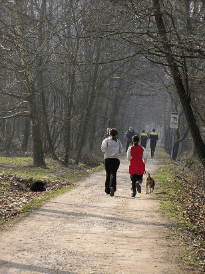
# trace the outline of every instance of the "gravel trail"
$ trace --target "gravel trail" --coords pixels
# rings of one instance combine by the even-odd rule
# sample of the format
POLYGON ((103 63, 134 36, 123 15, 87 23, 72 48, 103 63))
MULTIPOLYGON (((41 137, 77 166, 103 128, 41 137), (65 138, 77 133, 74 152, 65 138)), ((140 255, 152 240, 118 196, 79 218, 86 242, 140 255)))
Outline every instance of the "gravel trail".
MULTIPOLYGON (((183 270, 177 257, 179 250, 179 243, 170 229, 170 222, 158 212, 159 202, 155 193, 146 195, 143 181, 142 192, 132 199, 130 195, 131 184, 128 172, 128 163, 123 155, 117 177, 117 191, 114 197, 104 194, 105 171, 99 172, 80 182, 76 188, 47 202, 46 204, 18 222, 8 230, 0 232, 0 248, 1 252, 0 265, 0 273, 5 274, 25 273, 92 274, 135 274, 139 273, 146 274, 171 274, 188 273, 187 269, 183 270)), ((153 175, 157 165, 157 159, 148 159, 146 169, 153 175)))

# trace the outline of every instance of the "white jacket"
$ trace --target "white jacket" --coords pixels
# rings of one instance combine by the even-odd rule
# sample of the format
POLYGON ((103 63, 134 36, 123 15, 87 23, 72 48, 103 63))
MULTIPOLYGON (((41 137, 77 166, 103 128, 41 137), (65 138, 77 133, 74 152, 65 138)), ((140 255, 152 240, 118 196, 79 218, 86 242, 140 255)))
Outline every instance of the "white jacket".
POLYGON ((123 148, 121 143, 117 138, 117 141, 113 140, 109 137, 109 138, 104 139, 101 146, 101 149, 104 153, 105 151, 104 158, 104 159, 109 158, 115 158, 119 159, 119 154, 123 152, 123 148))

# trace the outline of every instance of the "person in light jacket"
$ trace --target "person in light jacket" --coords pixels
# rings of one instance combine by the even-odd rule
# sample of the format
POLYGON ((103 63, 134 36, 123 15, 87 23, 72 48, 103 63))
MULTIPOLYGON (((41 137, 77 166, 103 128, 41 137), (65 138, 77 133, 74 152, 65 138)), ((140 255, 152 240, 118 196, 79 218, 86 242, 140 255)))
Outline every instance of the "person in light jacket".
POLYGON ((105 168, 106 174, 105 188, 105 192, 111 196, 114 196, 114 192, 116 191, 116 184, 117 186, 116 177, 117 171, 120 165, 120 161, 119 157, 120 155, 123 151, 122 145, 120 141, 117 137, 118 135, 118 131, 114 128, 113 127, 110 131, 110 137, 103 140, 102 144, 101 145, 101 149, 104 153, 105 168))

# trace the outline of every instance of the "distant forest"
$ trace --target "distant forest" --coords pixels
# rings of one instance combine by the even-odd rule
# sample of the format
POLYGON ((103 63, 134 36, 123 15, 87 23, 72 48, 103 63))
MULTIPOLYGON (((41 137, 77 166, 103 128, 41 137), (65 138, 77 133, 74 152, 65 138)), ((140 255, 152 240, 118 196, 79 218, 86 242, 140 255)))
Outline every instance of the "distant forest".
POLYGON ((45 157, 50 157, 67 165, 72 158, 77 165, 84 157, 93 157, 100 154, 100 146, 107 127, 116 128, 119 132, 119 139, 124 143, 124 134, 131 125, 139 135, 143 129, 148 133, 155 128, 167 151, 170 152, 174 137, 173 159, 185 151, 193 152, 205 166, 205 32, 204 28, 205 18, 205 2, 196 0, 167 1, 153 0, 85 0, 1 0, 0 11, 0 155, 32 155, 34 166, 45 167, 45 157), (178 129, 170 129, 170 117, 173 112, 178 114, 178 129))

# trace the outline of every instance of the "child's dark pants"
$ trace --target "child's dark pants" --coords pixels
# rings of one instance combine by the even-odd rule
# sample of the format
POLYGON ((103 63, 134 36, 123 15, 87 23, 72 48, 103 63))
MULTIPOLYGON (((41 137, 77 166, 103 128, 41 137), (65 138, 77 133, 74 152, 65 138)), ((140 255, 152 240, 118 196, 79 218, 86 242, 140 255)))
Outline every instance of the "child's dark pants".
POLYGON ((138 182, 141 187, 143 175, 144 174, 140 175, 134 174, 130 176, 132 182, 132 186, 131 191, 132 189, 132 193, 135 197, 136 193, 136 182, 138 182))

